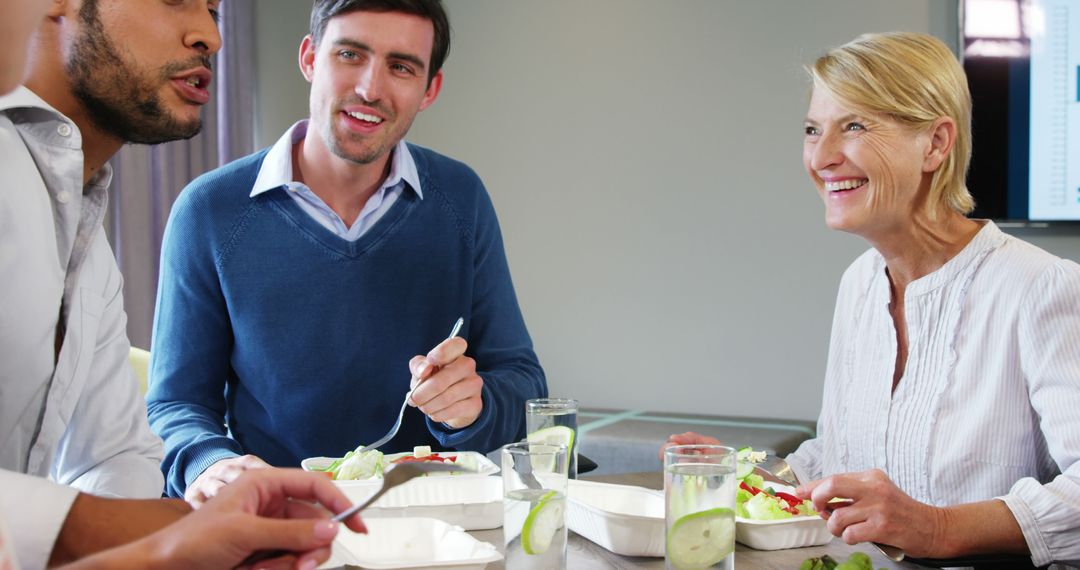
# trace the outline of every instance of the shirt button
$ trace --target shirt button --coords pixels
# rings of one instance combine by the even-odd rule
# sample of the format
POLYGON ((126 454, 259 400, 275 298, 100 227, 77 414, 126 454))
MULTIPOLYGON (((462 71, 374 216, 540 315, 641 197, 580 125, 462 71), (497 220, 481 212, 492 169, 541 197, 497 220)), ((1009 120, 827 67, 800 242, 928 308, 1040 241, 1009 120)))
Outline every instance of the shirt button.
POLYGON ((57 199, 60 203, 64 204, 69 203, 71 196, 70 192, 65 190, 58 193, 57 195, 57 199))
POLYGON ((65 123, 61 123, 57 128, 58 134, 63 137, 69 137, 72 133, 72 128, 69 124, 65 123))

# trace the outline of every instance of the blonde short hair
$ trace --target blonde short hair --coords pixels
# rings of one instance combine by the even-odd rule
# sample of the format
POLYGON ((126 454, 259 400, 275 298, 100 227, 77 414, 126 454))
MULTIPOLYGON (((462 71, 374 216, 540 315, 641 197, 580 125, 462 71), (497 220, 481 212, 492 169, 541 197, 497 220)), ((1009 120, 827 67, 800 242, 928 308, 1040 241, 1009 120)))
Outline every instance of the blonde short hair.
POLYGON ((971 155, 971 98, 964 72, 957 59, 944 43, 930 35, 902 32, 861 35, 850 42, 828 52, 807 69, 814 82, 814 88, 824 87, 842 104, 857 112, 868 114, 883 114, 916 129, 927 128, 940 117, 951 117, 956 123, 956 141, 949 155, 934 174, 930 191, 931 204, 950 208, 961 214, 968 214, 974 207, 974 201, 966 185, 966 177, 971 155))

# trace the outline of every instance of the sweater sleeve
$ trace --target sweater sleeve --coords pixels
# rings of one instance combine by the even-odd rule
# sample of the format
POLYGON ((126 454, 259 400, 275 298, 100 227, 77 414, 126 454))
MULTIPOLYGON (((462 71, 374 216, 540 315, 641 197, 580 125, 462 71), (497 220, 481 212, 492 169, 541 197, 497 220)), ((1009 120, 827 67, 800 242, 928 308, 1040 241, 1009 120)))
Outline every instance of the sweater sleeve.
POLYGON ((151 427, 164 441, 165 455, 161 465, 166 481, 166 493, 172 496, 182 496, 188 484, 216 461, 243 454, 239 444, 227 434, 225 388, 229 371, 233 338, 228 313, 217 272, 213 217, 215 208, 201 199, 212 192, 198 192, 198 180, 185 190, 175 204, 164 234, 153 333, 147 404, 151 427))
POLYGON ((1046 271, 1026 297, 1021 309, 1018 336, 1020 340, 1021 362, 1027 382, 1031 405, 1038 413, 1040 429, 1044 436, 1051 456, 1062 473, 1044 484, 1030 477, 1019 480, 1003 499, 1020 525, 1035 565, 1040 566, 1053 562, 1080 565, 1080 543, 1076 539, 1080 529, 1080 415, 1076 411, 1080 406, 1080 267, 1069 261, 1060 260, 1046 271))
POLYGON ((487 193, 481 187, 474 228, 474 287, 471 314, 467 317, 469 353, 476 361, 477 374, 483 379, 483 409, 478 419, 471 425, 459 430, 453 430, 427 419, 429 429, 442 445, 448 448, 473 450, 487 452, 525 437, 525 403, 527 399, 547 397, 546 379, 533 348, 515 293, 494 208, 487 193))

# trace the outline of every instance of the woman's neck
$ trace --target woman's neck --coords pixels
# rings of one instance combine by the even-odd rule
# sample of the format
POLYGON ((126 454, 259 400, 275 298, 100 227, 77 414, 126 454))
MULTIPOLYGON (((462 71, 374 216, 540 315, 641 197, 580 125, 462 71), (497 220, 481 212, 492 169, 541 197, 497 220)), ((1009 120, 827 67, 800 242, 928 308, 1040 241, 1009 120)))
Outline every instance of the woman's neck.
POLYGON ((963 250, 980 230, 984 224, 970 219, 952 210, 947 210, 940 219, 931 221, 928 216, 916 216, 913 222, 897 233, 871 243, 884 258, 893 287, 895 292, 903 292, 908 284, 937 270, 963 250))

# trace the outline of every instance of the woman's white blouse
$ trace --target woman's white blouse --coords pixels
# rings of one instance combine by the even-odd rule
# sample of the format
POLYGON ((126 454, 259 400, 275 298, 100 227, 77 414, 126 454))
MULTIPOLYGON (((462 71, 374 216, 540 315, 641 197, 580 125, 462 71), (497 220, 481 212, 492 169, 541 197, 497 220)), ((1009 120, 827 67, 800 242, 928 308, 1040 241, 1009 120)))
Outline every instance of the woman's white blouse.
POLYGON ((903 490, 918 501, 941 506, 1002 498, 1021 526, 1035 565, 1080 562, 1080 267, 1000 231, 988 221, 969 245, 940 269, 911 283, 904 294, 909 350, 905 371, 894 394, 891 389, 896 359, 896 336, 889 310, 890 288, 883 257, 874 249, 859 257, 843 275, 835 311, 818 433, 787 458, 802 482, 844 472, 882 469, 903 490))

